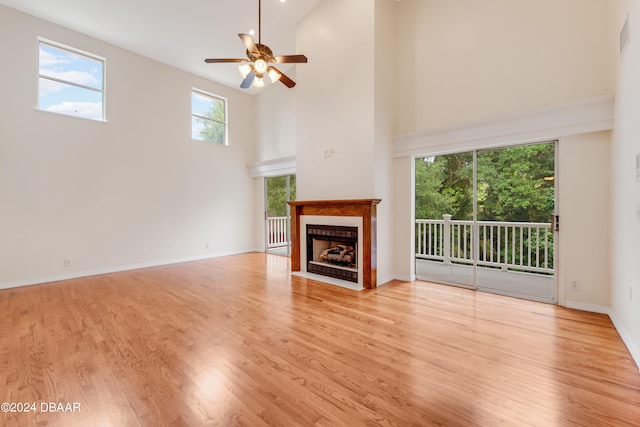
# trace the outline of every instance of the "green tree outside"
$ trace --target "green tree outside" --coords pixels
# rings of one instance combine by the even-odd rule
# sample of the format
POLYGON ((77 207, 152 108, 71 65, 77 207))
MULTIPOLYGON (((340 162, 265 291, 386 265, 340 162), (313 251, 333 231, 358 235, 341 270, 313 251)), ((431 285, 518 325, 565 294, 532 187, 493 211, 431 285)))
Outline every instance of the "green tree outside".
POLYGON ((199 117, 195 118, 197 122, 203 126, 203 128, 200 132, 201 137, 205 141, 213 142, 221 144, 225 144, 226 140, 225 135, 226 131, 225 118, 225 102, 220 99, 212 99, 211 107, 204 114, 205 118, 199 117))
POLYGON ((554 212, 554 181, 550 178, 554 177, 554 162, 555 152, 553 144, 538 144, 483 151, 478 153, 478 220, 487 221, 549 222, 554 212))
POLYGON ((287 200, 287 176, 283 176, 268 178, 266 179, 267 195, 267 211, 268 217, 283 217, 287 215, 287 201, 296 201, 296 182, 295 175, 289 175, 289 200, 287 200))
MULTIPOLYGON (((554 144, 547 143, 488 150, 478 152, 478 169, 477 173, 478 185, 478 221, 489 221, 549 222, 554 210, 554 144)), ((464 220, 473 220, 473 156, 471 152, 415 159, 416 215, 416 219, 442 219, 442 214, 451 214, 453 219, 464 220)))

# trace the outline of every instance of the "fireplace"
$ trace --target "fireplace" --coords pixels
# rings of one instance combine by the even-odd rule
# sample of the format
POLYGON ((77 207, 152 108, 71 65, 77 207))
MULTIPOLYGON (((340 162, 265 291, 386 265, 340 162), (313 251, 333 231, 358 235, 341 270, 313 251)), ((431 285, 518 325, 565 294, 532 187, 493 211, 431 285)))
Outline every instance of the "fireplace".
POLYGON ((358 237, 358 227, 335 226, 329 225, 307 224, 306 228, 307 258, 307 271, 353 282, 358 283, 358 259, 357 255, 358 237))
POLYGON ((377 253, 376 240, 376 209, 379 199, 355 199, 351 200, 289 201, 291 208, 291 271, 296 275, 355 289, 369 289, 377 287, 376 257, 377 253), (324 251, 326 259, 321 259, 324 251))

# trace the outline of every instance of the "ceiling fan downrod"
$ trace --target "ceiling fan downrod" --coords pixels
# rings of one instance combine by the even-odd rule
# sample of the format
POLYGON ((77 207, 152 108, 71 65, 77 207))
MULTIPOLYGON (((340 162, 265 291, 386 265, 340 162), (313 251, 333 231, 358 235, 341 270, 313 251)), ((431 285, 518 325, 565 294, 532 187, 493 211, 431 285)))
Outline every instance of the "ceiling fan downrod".
POLYGON ((261 44, 261 0, 258 0, 259 5, 258 6, 258 10, 259 14, 258 19, 258 44, 261 44))

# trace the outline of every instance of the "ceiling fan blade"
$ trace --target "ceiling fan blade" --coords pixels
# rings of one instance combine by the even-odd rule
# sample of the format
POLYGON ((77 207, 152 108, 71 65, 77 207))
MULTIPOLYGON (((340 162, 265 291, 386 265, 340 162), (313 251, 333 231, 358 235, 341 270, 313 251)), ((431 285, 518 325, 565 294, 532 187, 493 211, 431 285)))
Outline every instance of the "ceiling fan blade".
POLYGON ((274 57, 276 62, 279 63, 307 63, 308 61, 307 57, 305 55, 301 54, 297 54, 295 55, 290 55, 276 56, 274 57))
POLYGON ((208 59, 204 59, 205 63, 234 63, 246 61, 246 59, 228 58, 206 58, 208 59))
POLYGON ((260 53, 256 45, 251 36, 250 36, 246 34, 239 33, 238 35, 250 53, 255 56, 259 56, 261 54, 260 53))
POLYGON ((241 88, 246 89, 250 87, 255 77, 255 73, 253 71, 249 73, 243 81, 240 86, 241 88))
POLYGON ((279 81, 289 88, 293 88, 296 84, 295 82, 279 70, 274 67, 269 67, 269 69, 272 69, 276 71, 280 76, 279 81))

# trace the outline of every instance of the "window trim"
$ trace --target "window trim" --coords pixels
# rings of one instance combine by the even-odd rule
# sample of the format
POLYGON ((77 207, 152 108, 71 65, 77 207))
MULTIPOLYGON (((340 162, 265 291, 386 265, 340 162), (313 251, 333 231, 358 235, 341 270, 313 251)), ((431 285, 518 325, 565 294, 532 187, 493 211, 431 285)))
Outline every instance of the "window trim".
POLYGON ((210 142, 218 145, 229 146, 228 133, 228 98, 218 95, 212 93, 207 91, 192 87, 190 93, 192 97, 194 93, 208 98, 212 98, 217 99, 222 101, 224 105, 224 121, 221 121, 198 114, 194 113, 192 105, 191 108, 191 118, 195 117, 201 119, 207 120, 216 123, 224 125, 224 141, 220 143, 212 141, 208 141, 201 139, 197 139, 193 138, 193 124, 191 130, 191 139, 195 141, 210 142))
POLYGON ((37 108, 39 111, 52 112, 41 108, 40 101, 40 85, 41 79, 45 79, 51 81, 68 85, 102 94, 102 112, 100 120, 95 120, 90 118, 79 116, 53 112, 52 113, 89 120, 96 121, 106 122, 106 58, 100 56, 80 49, 76 48, 42 37, 37 37, 37 92, 37 108), (99 61, 102 65, 102 79, 100 83, 101 89, 41 74, 40 69, 40 47, 42 44, 76 55, 82 56, 92 60, 99 61))

